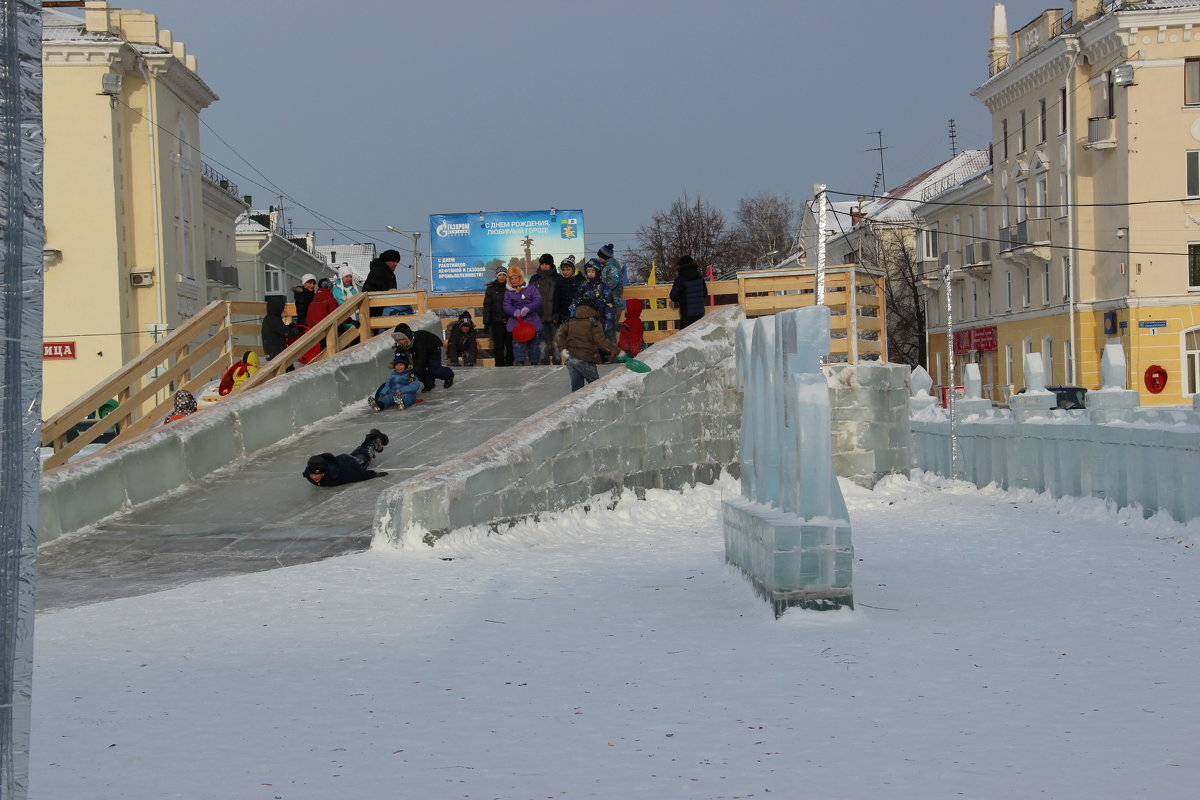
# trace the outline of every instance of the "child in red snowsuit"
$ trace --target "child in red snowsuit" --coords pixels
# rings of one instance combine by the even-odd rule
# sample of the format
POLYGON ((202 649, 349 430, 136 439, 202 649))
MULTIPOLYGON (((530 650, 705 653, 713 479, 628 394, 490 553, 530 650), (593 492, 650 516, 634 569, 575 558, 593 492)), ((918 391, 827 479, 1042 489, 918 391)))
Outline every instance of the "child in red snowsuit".
POLYGON ((635 356, 644 348, 643 333, 644 328, 641 318, 644 304, 641 299, 633 298, 625 301, 625 320, 619 327, 618 347, 630 356, 635 356))

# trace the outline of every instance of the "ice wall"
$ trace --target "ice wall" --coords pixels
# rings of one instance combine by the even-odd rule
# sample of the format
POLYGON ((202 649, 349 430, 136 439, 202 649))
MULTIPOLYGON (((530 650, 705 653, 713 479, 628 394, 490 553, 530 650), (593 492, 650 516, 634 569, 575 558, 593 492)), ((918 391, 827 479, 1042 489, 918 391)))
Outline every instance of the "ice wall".
MULTIPOLYGON (((233 396, 169 426, 155 428, 127 442, 111 445, 88 459, 71 463, 43 475, 41 486, 40 544, 167 493, 242 458, 249 457, 362 399, 390 369, 393 341, 386 331, 363 344, 274 379, 259 387, 233 396)), ((441 333, 438 318, 430 312, 409 325, 441 333)))
POLYGON ((639 355, 654 370, 644 374, 619 369, 544 409, 521 425, 446 463, 426 475, 384 491, 378 502, 375 527, 376 547, 413 547, 428 544, 456 528, 487 524, 500 531, 516 521, 545 511, 565 509, 594 497, 653 488, 675 488, 714 481, 722 470, 736 470, 741 397, 734 389, 733 331, 742 317, 741 307, 730 307, 714 313, 639 355))
POLYGON ((829 308, 816 306, 745 321, 738 328, 737 360, 738 382, 744 393, 741 442, 742 497, 723 501, 726 559, 740 568, 780 615, 787 607, 832 608, 853 605, 851 578, 853 555, 848 515, 833 466, 829 383, 820 366, 820 358, 829 352, 829 308))
MULTIPOLYGON (((1140 507, 1147 515, 1163 511, 1180 522, 1200 518, 1200 493, 1195 490, 1196 475, 1200 475, 1200 399, 1191 407, 1137 407, 1137 391, 1123 389, 1123 378, 1085 396, 1087 409, 1063 410, 1052 408, 1056 401, 1053 392, 1027 393, 1014 409, 991 409, 961 416, 954 431, 959 451, 954 477, 982 487, 992 483, 1006 489, 1025 488, 1057 497, 1097 497, 1120 507, 1140 507)), ((930 408, 914 413, 911 422, 914 439, 915 466, 940 475, 951 476, 951 422, 944 408, 930 408)), ((1124 376, 1123 367, 1109 371, 1124 376)))

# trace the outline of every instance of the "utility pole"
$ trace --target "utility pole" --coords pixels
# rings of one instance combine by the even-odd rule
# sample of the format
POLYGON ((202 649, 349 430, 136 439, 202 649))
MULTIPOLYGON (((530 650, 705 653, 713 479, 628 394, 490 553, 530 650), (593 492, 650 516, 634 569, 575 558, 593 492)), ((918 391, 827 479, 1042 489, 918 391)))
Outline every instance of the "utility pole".
POLYGON ((879 153, 880 165, 880 176, 882 183, 882 190, 886 193, 887 186, 886 179, 886 175, 884 167, 884 150, 890 149, 882 144, 882 130, 869 132, 869 135, 876 135, 878 138, 878 146, 874 148, 867 148, 866 152, 876 151, 879 153))
POLYGON ((413 278, 412 291, 418 291, 418 267, 420 254, 418 247, 421 234, 418 230, 411 235, 414 243, 412 265, 413 278))

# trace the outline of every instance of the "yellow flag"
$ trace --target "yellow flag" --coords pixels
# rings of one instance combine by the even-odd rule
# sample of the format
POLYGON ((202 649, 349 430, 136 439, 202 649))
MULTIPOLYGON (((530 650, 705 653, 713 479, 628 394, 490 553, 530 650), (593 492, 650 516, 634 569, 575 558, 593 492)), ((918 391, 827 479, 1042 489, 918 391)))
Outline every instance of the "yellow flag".
POLYGON ((652 261, 651 266, 647 280, 647 285, 655 286, 657 282, 656 277, 656 266, 654 261, 652 261))

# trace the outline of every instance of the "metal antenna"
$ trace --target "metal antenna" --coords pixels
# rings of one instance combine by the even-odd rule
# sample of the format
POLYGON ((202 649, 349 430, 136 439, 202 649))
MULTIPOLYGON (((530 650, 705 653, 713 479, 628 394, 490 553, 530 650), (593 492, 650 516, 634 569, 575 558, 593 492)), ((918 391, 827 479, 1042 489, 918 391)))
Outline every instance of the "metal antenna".
POLYGON ((949 121, 949 136, 952 154, 952 158, 957 155, 957 142, 956 125, 955 121, 952 117, 949 121))
POLYGON ((882 145, 882 130, 869 132, 869 135, 877 135, 879 144, 874 148, 867 148, 866 152, 875 151, 879 151, 880 167, 879 177, 882 184, 882 188, 886 191, 886 174, 884 166, 884 155, 883 151, 890 148, 882 145))

